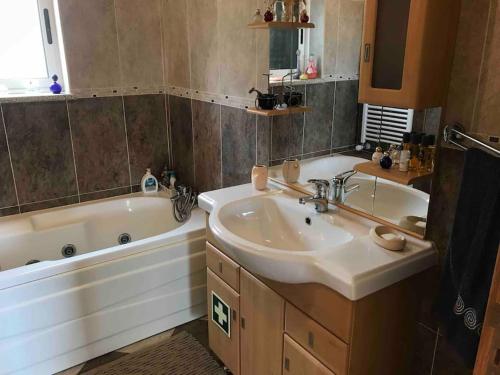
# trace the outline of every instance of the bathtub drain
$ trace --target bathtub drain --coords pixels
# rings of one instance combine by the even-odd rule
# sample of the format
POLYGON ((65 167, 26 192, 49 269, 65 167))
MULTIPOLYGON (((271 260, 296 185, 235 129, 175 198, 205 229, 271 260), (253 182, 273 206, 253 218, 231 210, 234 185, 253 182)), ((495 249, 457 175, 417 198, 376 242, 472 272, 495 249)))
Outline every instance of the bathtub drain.
POLYGON ((75 245, 71 244, 68 244, 63 246, 61 252, 63 256, 63 257, 68 258, 74 256, 76 253, 76 249, 75 245))
POLYGON ((118 243, 122 245, 131 242, 132 239, 130 234, 126 233, 123 233, 118 236, 118 243))

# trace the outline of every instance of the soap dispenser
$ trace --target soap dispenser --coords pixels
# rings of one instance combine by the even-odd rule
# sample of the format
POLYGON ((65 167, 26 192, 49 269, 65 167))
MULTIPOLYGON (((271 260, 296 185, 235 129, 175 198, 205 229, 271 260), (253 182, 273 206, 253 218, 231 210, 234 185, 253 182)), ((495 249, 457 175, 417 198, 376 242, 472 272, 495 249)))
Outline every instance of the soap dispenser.
POLYGON ((141 186, 143 193, 154 193, 158 192, 158 180, 151 173, 151 169, 147 167, 146 173, 142 178, 141 182, 141 186))

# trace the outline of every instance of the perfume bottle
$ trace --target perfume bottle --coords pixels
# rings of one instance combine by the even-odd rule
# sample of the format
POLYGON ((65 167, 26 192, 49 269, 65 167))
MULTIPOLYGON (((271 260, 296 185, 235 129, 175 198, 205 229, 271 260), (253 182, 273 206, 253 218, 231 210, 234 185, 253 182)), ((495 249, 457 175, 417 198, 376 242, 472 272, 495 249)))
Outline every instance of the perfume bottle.
POLYGON ((50 91, 54 94, 60 94, 62 91, 62 86, 56 81, 58 81, 58 77, 55 73, 52 77, 53 83, 50 87, 50 91))
POLYGON ((272 11, 270 7, 268 7, 264 15, 264 21, 267 22, 272 22, 274 18, 273 12, 272 11))

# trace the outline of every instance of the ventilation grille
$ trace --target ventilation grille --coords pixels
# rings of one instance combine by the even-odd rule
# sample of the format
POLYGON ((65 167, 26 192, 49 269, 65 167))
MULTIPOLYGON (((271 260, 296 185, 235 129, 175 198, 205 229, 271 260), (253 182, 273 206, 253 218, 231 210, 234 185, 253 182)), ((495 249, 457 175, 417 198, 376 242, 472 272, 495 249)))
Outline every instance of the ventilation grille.
POLYGON ((377 144, 382 142, 390 144, 394 143, 398 144, 402 142, 402 136, 404 132, 411 132, 412 128, 414 109, 405 109, 377 106, 368 104, 364 104, 363 109, 362 138, 362 142, 372 141, 377 143, 377 144))

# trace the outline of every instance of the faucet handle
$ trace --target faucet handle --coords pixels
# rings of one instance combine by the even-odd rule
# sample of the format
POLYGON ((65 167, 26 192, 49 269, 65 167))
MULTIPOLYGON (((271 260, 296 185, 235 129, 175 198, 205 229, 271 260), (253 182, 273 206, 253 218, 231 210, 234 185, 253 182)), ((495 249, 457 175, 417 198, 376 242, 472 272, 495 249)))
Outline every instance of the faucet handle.
POLYGON ((339 174, 334 177, 334 180, 341 180, 345 181, 357 173, 357 171, 353 170, 348 170, 350 171, 343 172, 339 174))
POLYGON ((316 196, 317 195, 323 198, 327 196, 330 184, 328 180, 320 179, 309 179, 307 183, 311 183, 315 185, 316 192, 316 196))

